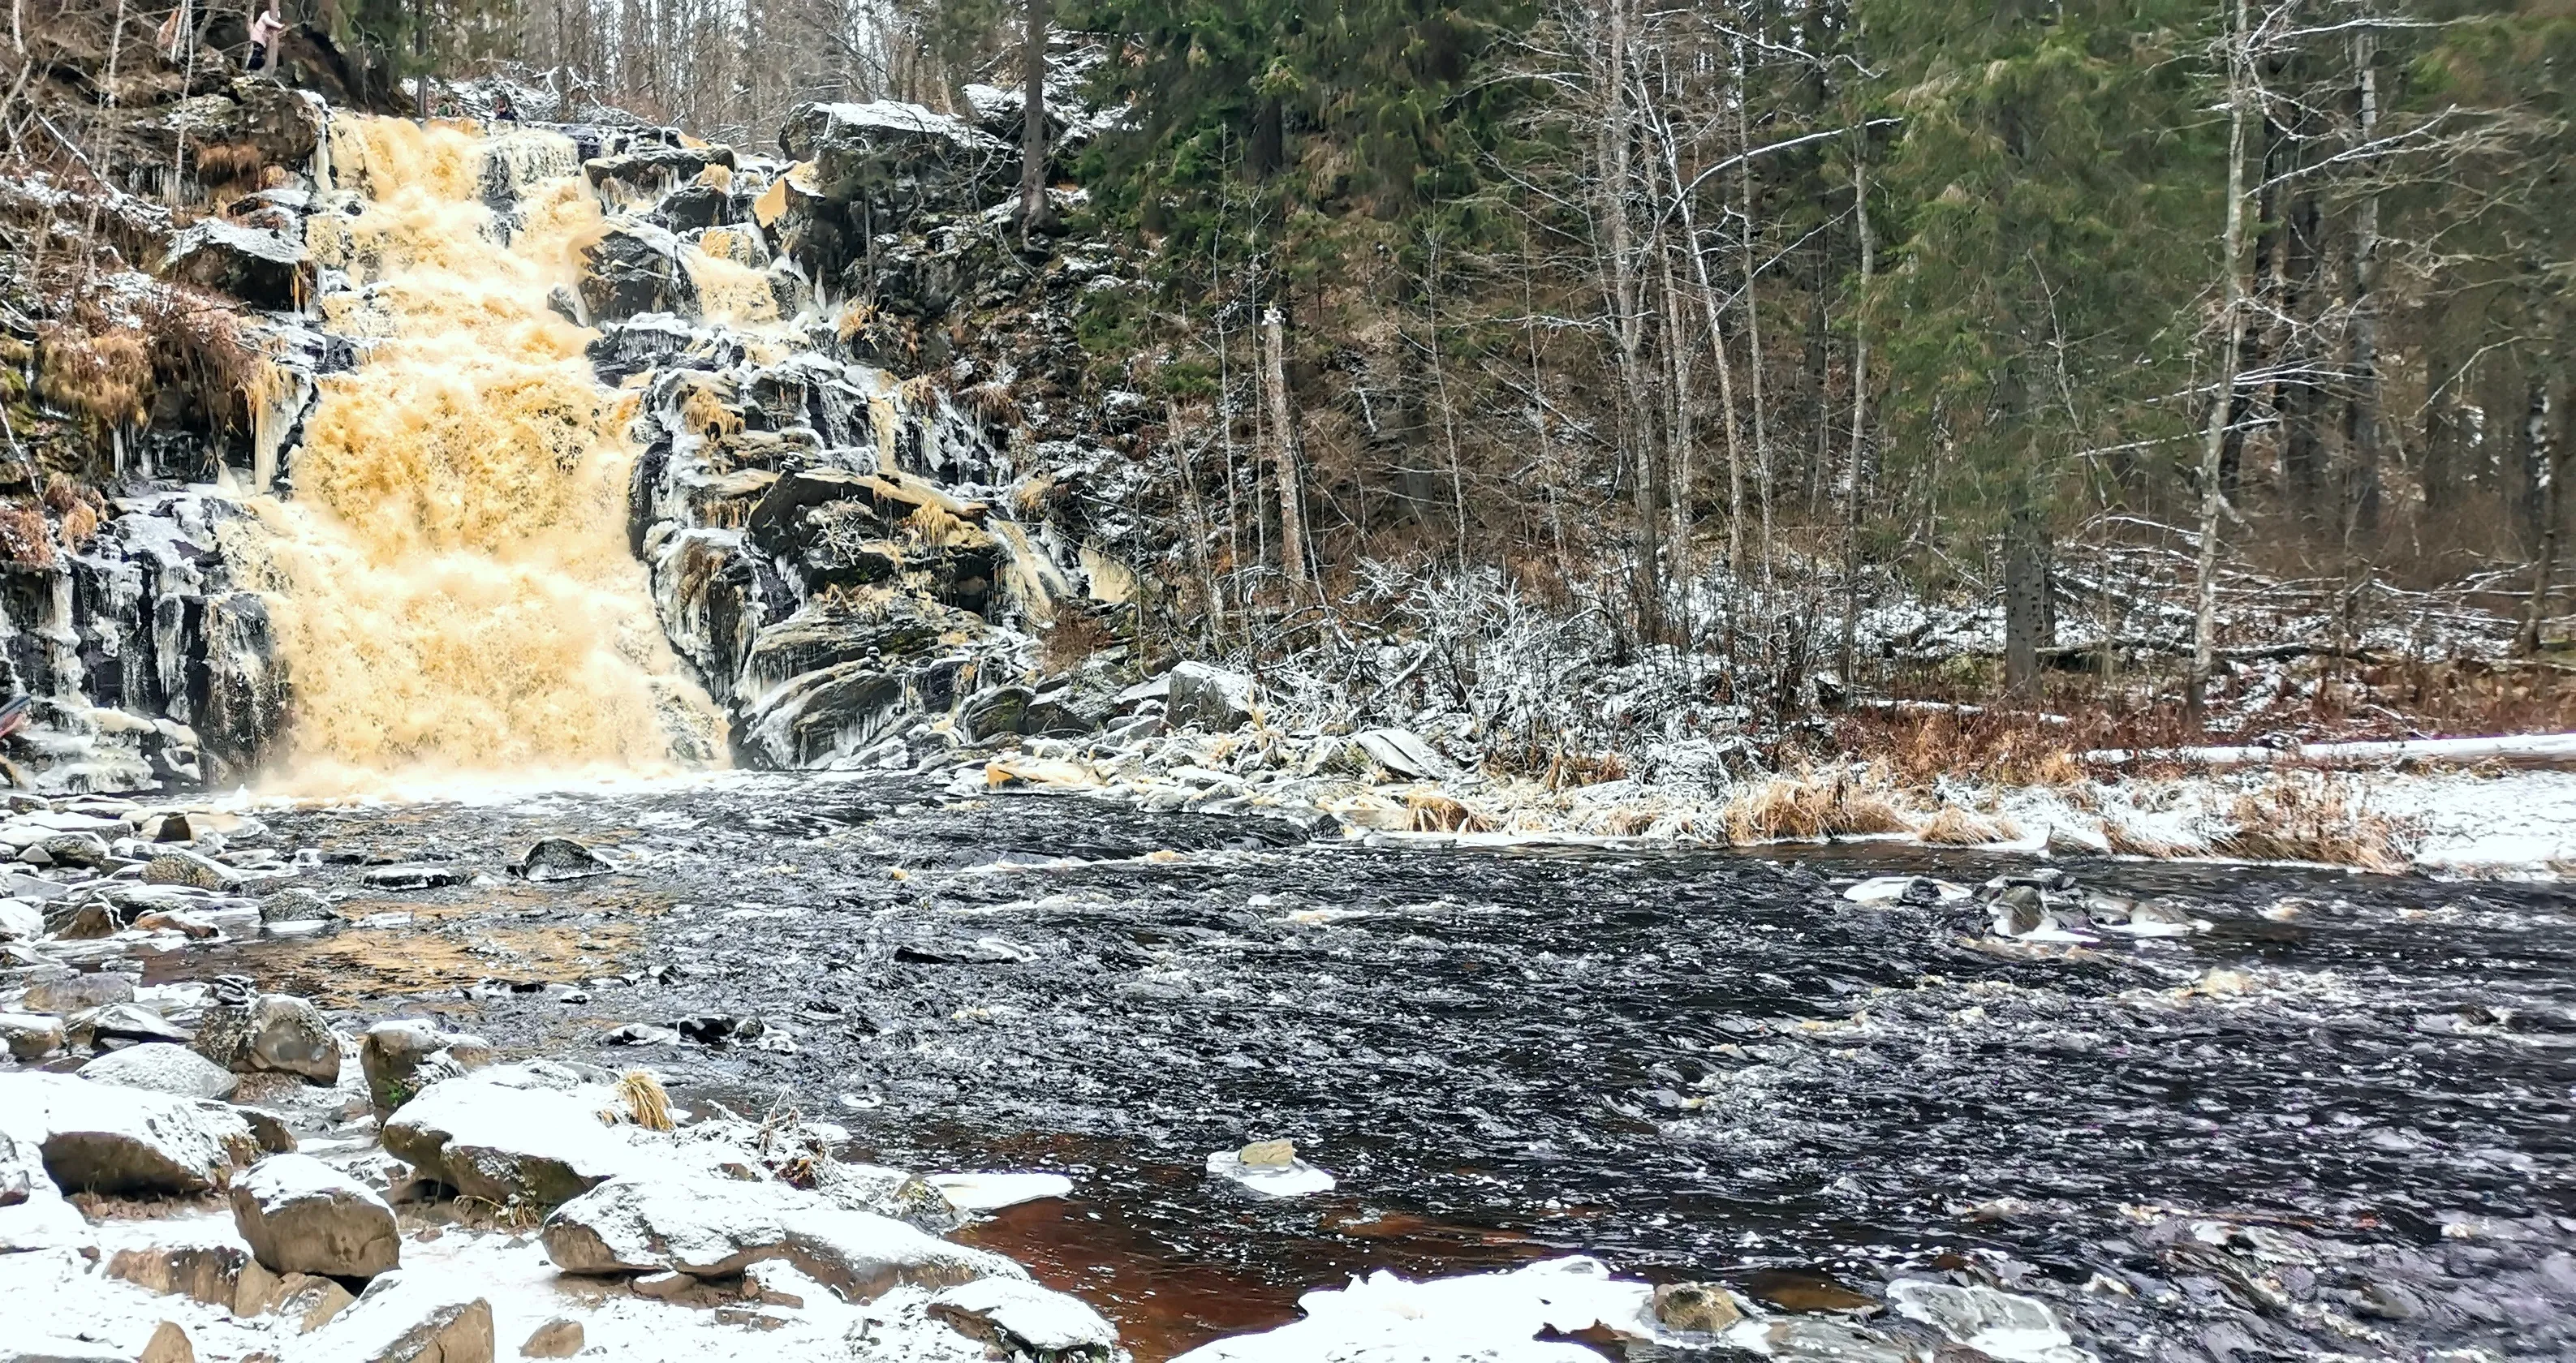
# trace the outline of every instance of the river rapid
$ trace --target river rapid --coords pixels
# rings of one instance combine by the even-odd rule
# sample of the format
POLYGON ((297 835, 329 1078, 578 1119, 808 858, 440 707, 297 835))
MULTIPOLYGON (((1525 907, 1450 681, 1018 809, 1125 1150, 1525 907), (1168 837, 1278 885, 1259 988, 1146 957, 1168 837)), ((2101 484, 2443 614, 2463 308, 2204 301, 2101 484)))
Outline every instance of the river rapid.
POLYGON ((1776 1307, 1833 1306, 1905 1272, 1947 1271, 2048 1301, 2081 1348, 2103 1359, 2564 1358, 2576 1353, 2576 904, 2563 889, 2217 864, 2054 862, 2091 889, 2164 898, 2209 925, 2190 937, 2061 948, 1994 941, 1977 906, 1857 906, 1837 892, 1856 877, 1904 870, 1973 883, 2035 863, 1874 843, 1737 852, 1324 840, 1264 819, 1152 813, 1069 796, 948 797, 929 779, 728 774, 612 790, 260 810, 274 846, 320 849, 343 922, 327 933, 173 952, 150 969, 165 980, 238 969, 353 1018, 441 1016, 514 1052, 656 1069, 681 1101, 839 1122, 861 1151, 904 1166, 1051 1169, 1074 1176, 1074 1198, 1016 1206, 967 1234, 1099 1305, 1142 1360, 1295 1318, 1298 1293, 1380 1267, 1412 1276, 1484 1270, 1575 1252, 1649 1280, 1719 1280, 1776 1307), (1280 1136, 1340 1181, 1330 1194, 1268 1202, 1204 1173, 1209 1152, 1280 1136), (533 885, 504 869, 543 835, 590 843, 616 873, 533 885), (397 891, 396 863, 470 874, 463 884, 397 891))

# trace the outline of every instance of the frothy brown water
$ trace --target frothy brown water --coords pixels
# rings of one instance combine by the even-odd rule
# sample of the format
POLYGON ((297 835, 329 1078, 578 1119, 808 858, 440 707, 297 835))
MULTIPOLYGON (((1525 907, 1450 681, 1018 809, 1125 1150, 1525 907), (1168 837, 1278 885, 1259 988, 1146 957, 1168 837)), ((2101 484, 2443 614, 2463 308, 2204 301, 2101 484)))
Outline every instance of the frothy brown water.
POLYGON ((324 299, 325 324, 375 341, 354 371, 327 377, 291 467, 294 495, 256 503, 265 534, 241 548, 262 564, 295 701, 281 784, 303 790, 363 788, 408 775, 666 769, 678 753, 720 751, 713 712, 672 656, 622 529, 630 461, 618 395, 597 385, 583 349, 592 334, 547 310, 548 289, 573 282, 578 252, 601 231, 601 218, 568 139, 532 130, 489 141, 460 127, 343 116, 335 120, 330 157, 340 184, 366 196, 355 218, 316 217, 315 257, 346 270, 363 291, 324 299), (479 194, 487 163, 498 160, 520 186, 521 220, 506 246, 479 194))

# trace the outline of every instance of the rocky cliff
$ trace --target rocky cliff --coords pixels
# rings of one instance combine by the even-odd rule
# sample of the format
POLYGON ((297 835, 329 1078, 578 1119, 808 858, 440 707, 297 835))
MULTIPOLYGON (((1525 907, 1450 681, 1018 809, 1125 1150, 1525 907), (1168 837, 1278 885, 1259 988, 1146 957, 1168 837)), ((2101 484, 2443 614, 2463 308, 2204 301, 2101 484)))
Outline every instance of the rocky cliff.
MULTIPOLYGON (((601 215, 549 306, 592 334, 587 355, 633 453, 625 532, 672 650, 727 720, 734 759, 764 766, 913 765, 930 749, 1001 733, 1084 732, 1110 712, 1109 654, 1050 675, 1039 635, 1063 627, 1096 642, 1134 591, 1132 489, 1120 481, 1119 403, 1076 403, 1081 371, 1068 320, 1078 291, 1111 285, 1104 254, 1022 241, 1009 211, 1017 156, 993 132, 912 105, 808 105, 781 130, 785 160, 638 126, 499 124, 472 144, 482 235, 505 243, 520 230, 536 188, 577 171, 601 215)), ((257 498, 296 499, 300 458, 325 380, 365 365, 388 330, 388 299, 360 217, 383 169, 352 152, 322 102, 242 81, 240 95, 191 98, 192 118, 263 139, 261 186, 185 223, 138 199, 113 205, 143 220, 127 291, 220 300, 245 363, 230 403, 177 383, 142 418, 88 425, 40 379, 13 390, 13 413, 90 454, 19 478, 32 543, 4 565, 7 688, 36 697, 37 727, 11 745, 28 781, 59 789, 246 780, 275 755, 298 710, 294 660, 282 656, 268 607, 281 581, 259 569, 257 498)), ((9 188, 21 219, 63 228, 73 196, 25 181, 9 188)))

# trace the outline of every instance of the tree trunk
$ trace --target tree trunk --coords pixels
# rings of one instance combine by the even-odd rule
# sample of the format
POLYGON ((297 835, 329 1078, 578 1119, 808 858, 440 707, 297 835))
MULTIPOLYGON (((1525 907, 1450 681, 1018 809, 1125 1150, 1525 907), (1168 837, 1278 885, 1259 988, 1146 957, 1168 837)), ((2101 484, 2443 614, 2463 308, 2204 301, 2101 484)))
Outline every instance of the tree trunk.
MULTIPOLYGON (((2380 499, 2381 430, 2377 277, 2380 248, 2380 195, 2372 187, 2356 206, 2351 271, 2349 390, 2346 412, 2347 471, 2344 516, 2347 543, 2377 528, 2380 499)), ((2359 110, 2358 138, 2366 148, 2376 139, 2380 100, 2375 72, 2376 34, 2365 28, 2352 37, 2359 110)), ((2364 177, 2375 174, 2375 155, 2364 160, 2364 177)))
POLYGON ((2013 696, 2035 702, 2040 694, 2040 651, 2053 645, 2053 613, 2050 602, 2048 551, 2045 523, 2025 491, 2023 503, 2015 509, 2005 534, 2003 584, 2006 684, 2013 696))
POLYGON ((1200 583, 1208 614, 1210 639, 1222 638, 1225 629, 1224 604, 1206 547, 1212 529, 1197 487, 1189 453, 1180 436, 1180 426, 1176 406, 1167 400, 1166 428, 1188 525, 1188 547, 1190 560, 1200 583))
MULTIPOLYGON (((430 109, 428 88, 429 75, 426 57, 426 39, 427 25, 424 0, 413 0, 413 49, 415 69, 414 77, 417 118, 424 123, 428 120, 430 109)), ((273 66, 276 57, 272 54, 271 61, 273 66)), ((280 45, 273 40, 272 47, 280 45)))
POLYGON ((1027 0, 1023 55, 1024 80, 1021 197, 1021 223, 1023 244, 1049 224, 1045 191, 1048 150, 1044 88, 1051 0, 1027 0))
POLYGON ((1607 105, 1602 132, 1601 212, 1607 224, 1611 320, 1620 369, 1633 472, 1632 493, 1640 634, 1652 639, 1661 631, 1660 541, 1650 419, 1651 397, 1643 375, 1641 298, 1627 201, 1632 171, 1631 133, 1626 92, 1629 0, 1607 0, 1607 53, 1601 82, 1607 105))
POLYGON ((1751 421, 1753 468, 1756 480, 1762 534, 1761 555, 1766 581, 1771 570, 1773 554, 1773 474, 1768 451, 1759 312, 1756 205, 1750 168, 1752 145, 1750 141, 1748 67, 1741 39, 1736 43, 1736 60, 1739 157, 1738 168, 1743 217, 1742 254, 1746 319, 1748 401, 1751 421))
POLYGON ((2549 615, 2563 512, 2561 491, 2567 471, 2567 454, 2562 444, 2551 439, 2551 396, 2545 380, 2534 379, 2526 424, 2526 456, 2537 484, 2538 530, 2534 569, 2525 618, 2516 641, 2516 652, 2526 657, 2538 653, 2542 640, 2542 627, 2549 615))
POLYGON ((1859 533, 1865 482, 1865 433, 1867 428, 1869 345, 1867 310, 1874 269, 1874 241, 1868 216, 1866 170, 1867 132, 1865 121, 1858 133, 1853 169, 1856 225, 1860 255, 1859 299, 1854 311, 1854 337, 1852 417, 1845 497, 1844 552, 1845 600, 1838 675, 1847 691, 1857 686, 1854 677, 1860 577, 1859 533))
POLYGON ((1292 597, 1303 593, 1309 581, 1297 446, 1289 404, 1284 364, 1284 320, 1276 305, 1265 308, 1262 318, 1265 387, 1269 412, 1275 475, 1279 496, 1281 563, 1292 597))
POLYGON ((2245 325, 2247 284, 2242 267, 2245 232, 2245 147, 2251 105, 2248 0, 2234 0, 2228 44, 2228 98, 2230 118, 2225 226, 2223 235, 2224 313, 2220 323, 2223 337, 2217 380, 2210 398, 2200 473, 2200 505, 2194 649, 2185 698, 2187 723, 2198 729, 2204 721, 2207 683, 2214 664, 2216 572, 2222 487, 2219 475, 2245 325))

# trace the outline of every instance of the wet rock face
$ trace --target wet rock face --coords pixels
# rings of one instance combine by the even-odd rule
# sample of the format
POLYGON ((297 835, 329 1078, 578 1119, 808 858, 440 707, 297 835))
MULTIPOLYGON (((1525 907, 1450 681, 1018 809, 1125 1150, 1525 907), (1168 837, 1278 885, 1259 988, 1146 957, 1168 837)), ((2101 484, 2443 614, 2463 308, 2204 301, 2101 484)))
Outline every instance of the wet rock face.
POLYGON ((174 239, 158 270, 163 277, 187 282, 240 298, 255 306, 279 312, 297 309, 314 284, 313 266, 300 241, 277 232, 210 217, 182 230, 174 239))
POLYGON ((864 230, 884 230, 916 214, 977 211, 1006 192, 1017 176, 1017 160, 1012 147, 958 119, 911 104, 883 101, 863 104, 804 105, 792 113, 780 133, 781 147, 795 160, 812 162, 814 192, 824 199, 847 205, 864 230))
POLYGON ((679 242, 667 231, 637 222, 612 228, 585 252, 577 291, 589 317, 597 321, 630 319, 646 313, 668 313, 686 317, 698 314, 699 302, 696 287, 683 261, 679 242))

